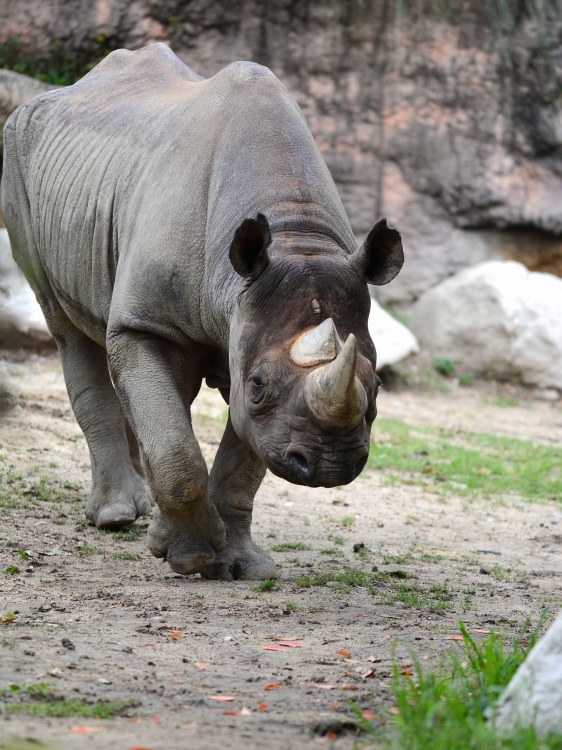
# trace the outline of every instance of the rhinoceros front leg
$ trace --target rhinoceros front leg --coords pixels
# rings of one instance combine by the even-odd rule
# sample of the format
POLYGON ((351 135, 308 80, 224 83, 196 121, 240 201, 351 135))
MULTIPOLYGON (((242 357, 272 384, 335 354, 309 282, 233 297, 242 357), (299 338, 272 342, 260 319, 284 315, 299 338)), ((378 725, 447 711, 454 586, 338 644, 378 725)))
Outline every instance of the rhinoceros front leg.
POLYGON ((249 579, 258 580, 276 578, 277 574, 275 563, 267 553, 254 543, 251 537, 252 514, 254 497, 263 479, 266 469, 265 465, 251 449, 243 445, 234 430, 229 417, 210 475, 210 494, 228 530, 229 540, 228 546, 217 556, 215 562, 203 570, 201 575, 206 578, 227 580, 238 579, 249 579))
POLYGON ((168 341, 154 336, 127 331, 107 334, 107 347, 112 378, 126 415, 139 445, 151 490, 159 509, 148 530, 148 544, 153 556, 165 558, 175 572, 186 575, 199 572, 215 561, 215 552, 222 550, 227 543, 225 527, 215 507, 208 497, 208 475, 207 468, 191 426, 190 406, 200 387, 200 369, 196 354, 191 355, 168 341))
POLYGON ((66 385, 75 416, 86 438, 90 453, 92 476, 92 486, 86 505, 86 517, 91 524, 103 528, 116 528, 133 523, 137 517, 151 511, 151 498, 142 472, 136 471, 126 434, 126 426, 119 401, 110 380, 105 350, 76 328, 59 308, 52 312, 52 305, 47 311, 47 319, 60 351, 66 385))

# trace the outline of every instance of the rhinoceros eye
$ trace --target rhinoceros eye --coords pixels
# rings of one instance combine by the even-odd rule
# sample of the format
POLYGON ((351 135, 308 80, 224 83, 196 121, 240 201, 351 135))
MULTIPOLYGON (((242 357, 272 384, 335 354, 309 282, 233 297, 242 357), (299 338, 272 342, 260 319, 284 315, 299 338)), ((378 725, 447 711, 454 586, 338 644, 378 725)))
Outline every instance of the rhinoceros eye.
POLYGON ((266 373, 265 375, 262 367, 260 370, 254 371, 250 379, 249 397, 251 402, 256 405, 262 402, 267 391, 266 373))

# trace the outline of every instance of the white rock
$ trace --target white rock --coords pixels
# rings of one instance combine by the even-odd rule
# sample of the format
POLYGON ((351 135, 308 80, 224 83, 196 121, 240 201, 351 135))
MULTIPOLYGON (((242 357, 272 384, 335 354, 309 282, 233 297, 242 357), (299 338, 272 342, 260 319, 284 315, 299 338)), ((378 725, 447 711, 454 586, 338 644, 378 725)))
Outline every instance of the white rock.
POLYGON ((455 366, 457 373, 504 377, 517 376, 523 383, 535 385, 542 389, 554 388, 562 390, 562 279, 549 274, 529 272, 522 264, 511 261, 489 261, 466 269, 424 293, 412 309, 409 324, 419 340, 421 348, 431 354, 449 358, 455 366))
POLYGON ((52 340, 40 307, 35 298, 34 294, 20 269, 13 260, 7 230, 0 228, 0 345, 12 347, 41 344, 52 340))
POLYGON ((372 299, 368 324, 369 332, 375 344, 377 355, 377 371, 388 365, 396 364, 411 355, 419 353, 419 347, 416 338, 409 329, 390 315, 380 306, 376 300, 372 299))
POLYGON ((534 724, 539 735, 544 735, 550 732, 562 733, 562 613, 560 613, 547 633, 537 643, 517 671, 501 697, 500 708, 495 721, 497 728, 508 732, 518 726, 529 726, 534 724))

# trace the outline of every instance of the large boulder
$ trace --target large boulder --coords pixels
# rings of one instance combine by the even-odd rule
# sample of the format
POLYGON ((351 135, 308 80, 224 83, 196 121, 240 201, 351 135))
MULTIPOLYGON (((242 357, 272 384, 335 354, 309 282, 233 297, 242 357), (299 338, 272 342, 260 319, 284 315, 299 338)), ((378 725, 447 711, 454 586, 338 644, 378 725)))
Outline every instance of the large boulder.
POLYGON ((524 727, 534 725, 539 735, 543 736, 551 732, 562 734, 562 613, 560 613, 546 635, 539 640, 515 674, 502 696, 499 711, 495 721, 497 729, 509 732, 519 726, 524 727))
POLYGON ((458 372, 503 378, 516 377, 526 384, 562 390, 562 279, 549 274, 530 272, 521 264, 513 261, 491 261, 473 266, 442 282, 421 297, 411 310, 409 324, 419 340, 421 348, 431 354, 450 358, 458 372))
POLYGON ((379 371, 385 367, 398 363, 411 355, 419 352, 418 342, 412 332, 389 314, 373 298, 368 323, 369 332, 375 344, 377 352, 377 370, 379 371))
POLYGON ((7 229, 0 229, 0 346, 11 348, 31 346, 41 346, 52 342, 52 338, 47 326, 42 312, 29 285, 21 271, 13 259, 7 229))

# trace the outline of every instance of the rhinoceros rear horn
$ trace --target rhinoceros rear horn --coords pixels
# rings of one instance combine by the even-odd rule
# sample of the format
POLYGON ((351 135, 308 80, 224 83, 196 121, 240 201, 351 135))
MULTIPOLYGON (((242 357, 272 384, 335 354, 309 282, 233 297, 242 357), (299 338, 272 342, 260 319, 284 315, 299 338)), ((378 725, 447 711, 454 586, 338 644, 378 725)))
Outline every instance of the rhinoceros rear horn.
POLYGON ((267 249, 271 242, 271 234, 266 217, 261 213, 254 219, 245 219, 236 231, 229 252, 229 258, 235 270, 240 276, 250 279, 256 279, 269 263, 269 257, 267 249))
POLYGON ((314 370, 306 376, 304 387, 305 401, 315 417, 320 423, 329 427, 347 427, 352 428, 358 425, 365 415, 367 407, 367 397, 364 387, 355 374, 357 358, 357 343, 354 335, 350 334, 338 355, 332 362, 314 370))
POLYGON ((385 285, 395 278, 404 263, 404 256, 400 234, 397 230, 388 227, 386 219, 382 218, 372 227, 363 245, 350 258, 350 262, 358 271, 366 276, 367 281, 375 285, 385 285))

